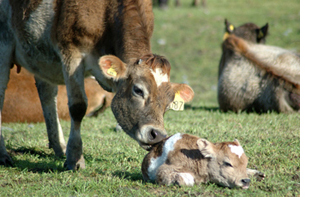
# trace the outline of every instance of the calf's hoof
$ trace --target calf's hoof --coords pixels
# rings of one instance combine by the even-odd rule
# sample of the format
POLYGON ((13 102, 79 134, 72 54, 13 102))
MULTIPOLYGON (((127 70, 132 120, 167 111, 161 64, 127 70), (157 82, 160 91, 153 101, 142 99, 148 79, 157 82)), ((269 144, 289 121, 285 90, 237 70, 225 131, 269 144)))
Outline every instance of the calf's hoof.
POLYGON ((80 169, 85 169, 85 159, 84 161, 83 154, 80 159, 77 161, 71 161, 68 159, 66 160, 64 164, 64 168, 67 170, 71 170, 76 171, 80 169))
POLYGON ((13 166, 13 162, 10 156, 6 153, 7 154, 1 155, 0 156, 0 165, 9 166, 13 167, 11 166, 13 166))
POLYGON ((255 177, 257 181, 261 181, 264 180, 265 176, 265 174, 261 172, 258 171, 258 172, 254 174, 254 179, 255 177))

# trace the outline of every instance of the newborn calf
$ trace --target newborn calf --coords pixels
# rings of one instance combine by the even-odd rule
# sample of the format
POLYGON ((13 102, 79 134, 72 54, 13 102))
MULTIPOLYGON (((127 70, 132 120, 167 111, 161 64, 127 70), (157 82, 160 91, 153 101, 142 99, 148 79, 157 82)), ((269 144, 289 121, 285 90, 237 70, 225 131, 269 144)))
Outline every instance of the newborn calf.
POLYGON ((145 157, 142 163, 142 174, 145 181, 155 181, 160 184, 170 185, 174 184, 191 186, 197 184, 211 182, 230 188, 239 187, 246 189, 249 187, 250 181, 249 176, 255 176, 259 180, 264 179, 265 175, 257 170, 247 169, 248 158, 246 156, 243 149, 237 139, 232 142, 212 143, 206 140, 193 135, 177 133, 156 145, 145 157))

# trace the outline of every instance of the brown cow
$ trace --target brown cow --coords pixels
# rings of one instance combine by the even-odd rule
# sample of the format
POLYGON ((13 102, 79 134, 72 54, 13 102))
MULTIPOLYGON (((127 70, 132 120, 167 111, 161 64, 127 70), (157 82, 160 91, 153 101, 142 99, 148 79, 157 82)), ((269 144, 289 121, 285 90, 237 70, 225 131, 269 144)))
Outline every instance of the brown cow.
MULTIPOLYGON (((3 0, 0 4, 0 108, 2 112, 5 89, 9 79, 10 68, 12 64, 20 65, 35 75, 36 84, 41 102, 47 129, 50 147, 54 149, 56 156, 62 156, 66 154, 65 168, 73 170, 80 168, 85 168, 80 130, 81 122, 86 112, 87 100, 84 88, 84 77, 92 75, 105 90, 117 92, 112 101, 112 110, 119 124, 127 134, 137 141, 142 148, 149 150, 153 144, 157 143, 166 137, 163 116, 166 110, 175 98, 180 97, 182 102, 190 101, 195 96, 189 85, 170 83, 170 64, 166 59, 160 56, 151 54, 150 40, 153 30, 153 16, 151 0, 116 0, 100 1, 78 0, 58 0, 54 1, 42 0, 3 0), (65 84, 67 89, 69 110, 71 118, 71 126, 69 139, 66 146, 57 114, 56 106, 57 84, 65 84)), ((0 134, 0 164, 12 164, 12 161, 5 148, 3 136, 0 134)))
POLYGON ((174 184, 190 186, 197 184, 210 182, 218 184, 222 186, 231 188, 235 187, 239 187, 246 189, 249 187, 250 181, 249 177, 253 176, 259 180, 264 179, 265 175, 259 171, 247 168, 248 159, 244 152, 243 148, 237 140, 230 142, 212 143, 206 140, 192 135, 178 133, 174 135, 156 145, 145 157, 143 161, 141 170, 145 181, 155 181, 160 184, 170 185, 174 184))
POLYGON ((221 111, 255 111, 260 113, 269 111, 284 112, 288 112, 299 111, 300 107, 300 59, 299 55, 287 50, 278 47, 265 45, 264 44, 268 29, 268 24, 260 28, 256 25, 252 23, 248 23, 236 28, 226 20, 226 32, 222 46, 222 54, 219 69, 218 92, 218 100, 221 111))
MULTIPOLYGON (((45 122, 37 90, 35 84, 34 76, 23 68, 20 73, 15 72, 15 70, 11 70, 10 75, 10 79, 8 83, 5 95, 4 103, 2 111, 2 122, 29 122, 45 122)), ((96 116, 110 106, 114 94, 106 91, 100 87, 98 83, 95 79, 89 77, 84 80, 85 86, 85 90, 88 101, 88 104, 86 112, 86 116, 96 116)), ((65 85, 58 85, 57 105, 58 117, 64 120, 70 120, 67 94, 65 85)))

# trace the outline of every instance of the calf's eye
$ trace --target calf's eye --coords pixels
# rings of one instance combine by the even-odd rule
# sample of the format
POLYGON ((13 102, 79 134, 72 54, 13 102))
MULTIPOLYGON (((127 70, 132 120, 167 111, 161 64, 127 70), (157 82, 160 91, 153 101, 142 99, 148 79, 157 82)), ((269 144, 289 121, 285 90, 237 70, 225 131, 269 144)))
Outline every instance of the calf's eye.
POLYGON ((144 94, 142 89, 135 85, 133 87, 133 93, 138 96, 144 97, 144 94))
POLYGON ((224 162, 224 165, 228 167, 233 167, 231 163, 227 162, 224 162))

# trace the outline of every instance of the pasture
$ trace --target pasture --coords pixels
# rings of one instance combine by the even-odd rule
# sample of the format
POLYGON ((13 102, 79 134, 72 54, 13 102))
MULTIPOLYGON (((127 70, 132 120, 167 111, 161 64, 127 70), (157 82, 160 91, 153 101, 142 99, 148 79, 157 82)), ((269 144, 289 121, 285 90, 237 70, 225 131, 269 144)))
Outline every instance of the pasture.
MULTIPOLYGON (((248 190, 222 188, 214 184, 196 185, 192 187, 160 186, 156 184, 143 182, 141 172, 141 163, 146 153, 138 144, 124 133, 115 131, 116 122, 112 113, 109 109, 95 118, 84 118, 81 130, 86 168, 77 172, 64 171, 63 167, 64 159, 56 159, 52 150, 48 149, 48 139, 44 123, 31 124, 23 123, 2 125, 7 149, 15 162, 14 167, 6 167, 0 166, 0 196, 299 196, 300 192, 300 114, 279 114, 271 112, 267 114, 227 113, 221 113, 218 109, 217 95, 216 91, 217 85, 218 68, 221 52, 220 46, 224 32, 224 19, 226 18, 236 26, 249 22, 255 22, 259 27, 269 23, 269 33, 266 44, 273 45, 300 52, 300 1, 296 0, 287 1, 283 0, 263 1, 249 0, 227 1, 208 0, 206 8, 199 7, 195 8, 190 6, 191 0, 182 0, 182 6, 176 8, 173 0, 169 0, 169 9, 163 10, 154 7, 155 21, 154 33, 151 41, 152 49, 154 53, 166 56, 172 65, 171 76, 172 82, 187 83, 195 90, 195 97, 192 102, 187 104, 183 112, 168 111, 165 115, 165 128, 170 135, 180 132, 200 136, 212 142, 231 141, 237 138, 242 145, 249 160, 249 168, 256 169, 266 174, 266 178, 261 182, 252 181, 248 190)), ((69 135, 70 122, 61 121, 66 141, 69 135)))

